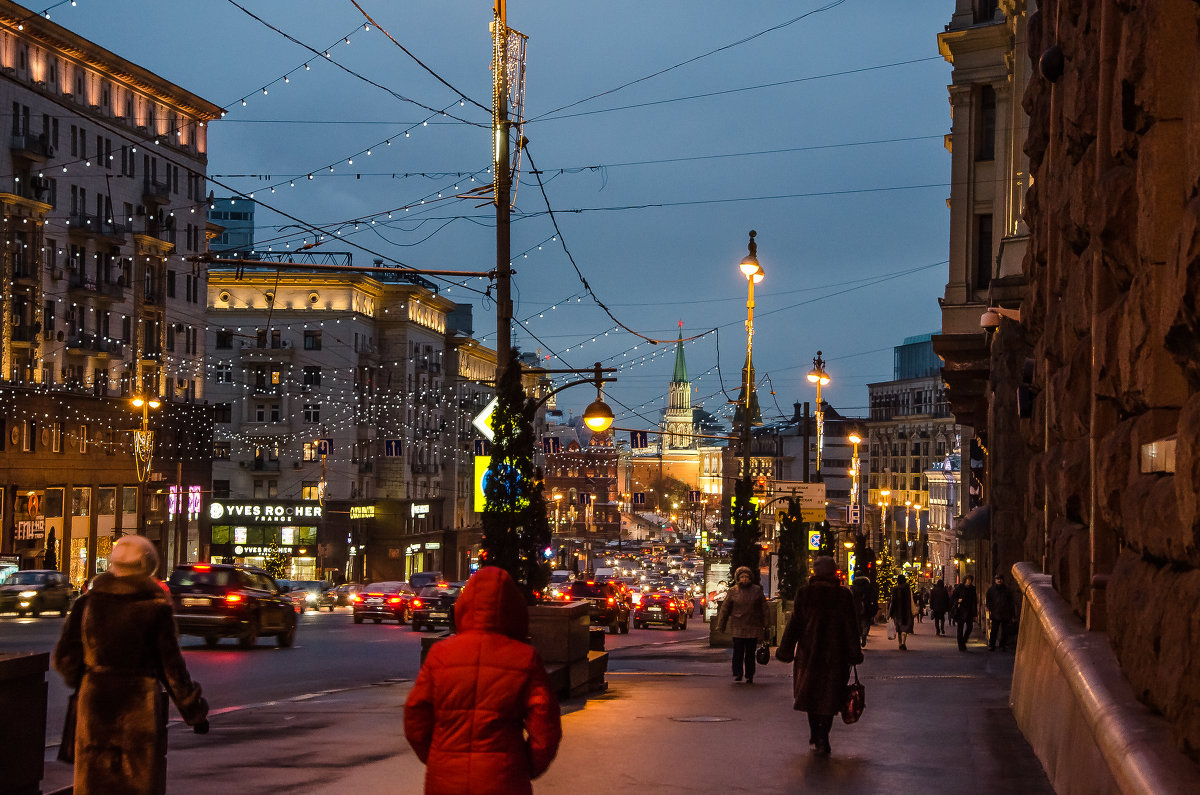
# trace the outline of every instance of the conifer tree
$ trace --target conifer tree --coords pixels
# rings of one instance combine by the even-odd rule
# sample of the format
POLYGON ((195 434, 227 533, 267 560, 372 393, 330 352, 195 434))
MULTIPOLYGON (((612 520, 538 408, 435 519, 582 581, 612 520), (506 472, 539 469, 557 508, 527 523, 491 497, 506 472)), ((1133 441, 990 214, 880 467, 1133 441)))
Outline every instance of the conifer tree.
POLYGON ((876 566, 878 598, 882 601, 889 600, 897 580, 897 572, 896 563, 888 545, 885 542, 877 556, 876 566))
POLYGON ((543 552, 550 544, 550 530, 540 472, 535 474, 533 467, 534 442, 533 427, 536 404, 523 393, 521 382, 521 369, 513 351, 497 385, 497 405, 491 420, 494 433, 490 464, 483 486, 486 503, 482 519, 481 563, 505 568, 529 600, 548 582, 548 571, 543 559, 543 552))
POLYGON ((272 540, 269 546, 265 557, 263 569, 271 578, 276 580, 284 578, 287 571, 288 556, 280 549, 277 541, 272 540))
POLYGON ((786 599, 792 599, 804 578, 803 568, 805 561, 802 546, 806 540, 798 501, 790 498, 787 503, 787 510, 783 512, 779 527, 779 544, 778 563, 779 595, 786 599))

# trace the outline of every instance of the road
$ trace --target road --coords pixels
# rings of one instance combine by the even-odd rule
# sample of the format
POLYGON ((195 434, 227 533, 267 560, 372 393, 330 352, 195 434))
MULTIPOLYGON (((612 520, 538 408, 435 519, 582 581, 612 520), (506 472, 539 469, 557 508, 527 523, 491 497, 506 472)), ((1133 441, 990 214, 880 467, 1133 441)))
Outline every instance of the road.
MULTIPOLYGON (((254 650, 240 650, 233 639, 224 640, 214 649, 207 648, 200 637, 182 636, 181 644, 191 675, 201 684, 214 716, 264 703, 383 682, 416 678, 420 660, 420 633, 394 622, 353 624, 349 607, 340 607, 331 612, 308 612, 300 615, 295 645, 289 649, 277 649, 272 638, 261 638, 254 650)), ((611 651, 610 670, 658 670, 674 647, 707 638, 707 629, 698 612, 684 632, 664 628, 632 629, 628 635, 606 635, 606 648, 611 651)), ((54 616, 18 618, 14 613, 0 615, 0 652, 52 652, 65 620, 54 616)), ((51 671, 47 677, 48 685, 47 743, 57 742, 69 692, 56 672, 51 671)))

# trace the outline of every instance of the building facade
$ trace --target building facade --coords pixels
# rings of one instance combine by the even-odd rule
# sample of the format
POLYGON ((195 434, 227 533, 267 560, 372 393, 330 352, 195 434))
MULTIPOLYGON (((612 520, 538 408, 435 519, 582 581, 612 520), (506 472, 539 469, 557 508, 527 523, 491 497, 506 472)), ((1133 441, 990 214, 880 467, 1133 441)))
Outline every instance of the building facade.
POLYGON ((204 402, 204 271, 187 259, 206 250, 205 189, 208 123, 221 116, 221 108, 8 0, 0 3, 0 104, 9 114, 9 145, 0 149, 0 172, 9 175, 0 190, 3 250, 0 267, 6 288, 0 302, 0 406, 4 419, 0 474, 3 493, 0 553, 21 558, 16 565, 57 566, 77 585, 105 567, 112 542, 122 533, 141 532, 157 542, 164 568, 198 554, 202 492, 208 489, 210 455, 205 437, 211 425, 204 402), (142 453, 150 453, 143 483, 134 459, 134 430, 153 431, 153 446, 144 435, 142 453), (129 405, 135 394, 161 404, 144 415, 129 405))

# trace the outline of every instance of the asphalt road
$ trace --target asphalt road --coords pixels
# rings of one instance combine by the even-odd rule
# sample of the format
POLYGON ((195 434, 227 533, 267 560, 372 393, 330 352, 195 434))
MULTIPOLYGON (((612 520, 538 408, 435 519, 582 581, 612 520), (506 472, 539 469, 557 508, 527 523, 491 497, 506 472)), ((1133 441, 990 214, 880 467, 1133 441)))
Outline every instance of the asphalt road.
MULTIPOLYGON (((414 679, 419 668, 421 635, 409 626, 392 622, 353 624, 349 607, 340 607, 331 612, 307 612, 301 615, 294 647, 277 649, 273 638, 263 637, 252 651, 239 649, 233 639, 226 639, 210 650, 199 637, 183 636, 180 641, 190 672, 202 686, 214 715, 255 705, 383 682, 414 679)), ((671 648, 707 637, 707 629, 698 612, 683 632, 664 628, 632 629, 627 635, 605 635, 606 648, 612 652, 610 670, 653 670, 671 657, 671 648), (623 662, 626 653, 636 658, 636 662, 623 662)), ((52 652, 64 620, 55 616, 18 618, 14 613, 0 615, 0 652, 52 652)), ((48 674, 47 743, 57 742, 69 692, 53 669, 48 674)))

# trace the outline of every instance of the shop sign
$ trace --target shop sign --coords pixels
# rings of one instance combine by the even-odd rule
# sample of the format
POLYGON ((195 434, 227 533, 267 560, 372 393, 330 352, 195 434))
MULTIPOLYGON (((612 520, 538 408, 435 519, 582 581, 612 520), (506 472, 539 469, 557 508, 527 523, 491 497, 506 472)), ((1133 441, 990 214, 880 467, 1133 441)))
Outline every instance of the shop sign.
POLYGON ((16 525, 14 538, 17 540, 39 540, 44 538, 45 534, 45 516, 39 516, 31 520, 18 521, 16 525))
POLYGON ((437 550, 441 548, 440 542, 426 542, 424 546, 425 550, 437 550))
POLYGON ((293 556, 297 554, 302 554, 307 550, 301 549, 298 551, 293 547, 278 547, 274 548, 267 546, 251 546, 235 545, 233 549, 234 556, 242 556, 246 555, 255 556, 265 556, 277 550, 287 555, 293 556))
POLYGON ((376 512, 375 506, 351 506, 350 511, 350 519, 371 519, 375 518, 376 512))
POLYGON ((410 508, 411 516, 414 517, 427 516, 430 512, 430 504, 412 504, 410 508))
POLYGON ((288 504, 263 502, 255 503, 227 503, 213 500, 210 504, 210 518, 214 520, 235 519, 249 522, 270 523, 294 522, 299 519, 308 519, 319 520, 322 516, 322 507, 318 504, 288 504))

